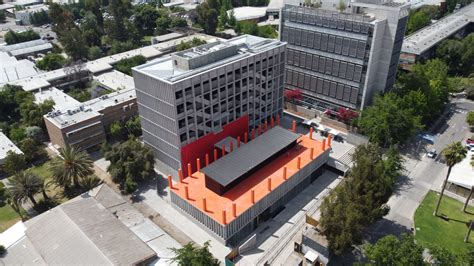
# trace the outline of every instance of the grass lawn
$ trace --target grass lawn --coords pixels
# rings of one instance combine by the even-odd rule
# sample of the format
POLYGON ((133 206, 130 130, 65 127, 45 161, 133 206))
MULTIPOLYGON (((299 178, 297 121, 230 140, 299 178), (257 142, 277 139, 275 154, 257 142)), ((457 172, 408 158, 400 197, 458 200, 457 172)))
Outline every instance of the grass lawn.
POLYGON ((416 211, 414 219, 416 231, 415 239, 423 246, 427 247, 431 244, 435 244, 443 247, 457 254, 466 254, 468 247, 472 247, 474 242, 474 232, 471 233, 469 243, 464 243, 464 238, 468 230, 467 224, 469 220, 474 219, 474 208, 470 207, 466 208, 469 213, 462 212, 463 203, 445 195, 442 200, 439 211, 439 215, 446 215, 450 220, 445 220, 439 217, 432 216, 439 196, 436 192, 430 191, 416 211))
MULTIPOLYGON (((62 203, 68 200, 67 198, 63 197, 63 189, 52 182, 52 178, 51 173, 49 169, 49 160, 41 165, 37 165, 27 170, 31 172, 46 180, 49 184, 46 191, 47 191, 48 196, 52 197, 58 201, 58 203, 62 203)), ((40 199, 42 199, 42 196, 39 192, 35 198, 40 199)))
POLYGON ((2 207, 0 207, 0 233, 4 231, 13 225, 18 221, 20 221, 20 217, 13 209, 9 204, 6 204, 2 207))

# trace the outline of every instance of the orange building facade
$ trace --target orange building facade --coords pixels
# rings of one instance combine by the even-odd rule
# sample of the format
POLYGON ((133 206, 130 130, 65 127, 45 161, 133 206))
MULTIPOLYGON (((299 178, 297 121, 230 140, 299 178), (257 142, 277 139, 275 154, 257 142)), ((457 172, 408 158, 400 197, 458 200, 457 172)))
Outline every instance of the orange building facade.
POLYGON ((273 216, 289 201, 319 176, 323 165, 328 161, 330 149, 330 140, 321 142, 313 139, 311 132, 309 137, 294 133, 295 123, 291 132, 278 126, 273 127, 273 123, 262 127, 262 133, 251 140, 251 136, 238 137, 236 141, 221 149, 215 149, 214 153, 225 154, 217 160, 209 164, 209 158, 215 155, 210 154, 196 160, 197 170, 191 175, 183 176, 183 171, 179 170, 180 180, 175 184, 170 176, 169 179, 172 204, 220 241, 227 245, 235 246, 250 236, 260 224, 273 216), (210 185, 210 181, 221 184, 221 189, 215 190, 216 184, 210 185), (271 148, 266 144, 272 144, 271 148))

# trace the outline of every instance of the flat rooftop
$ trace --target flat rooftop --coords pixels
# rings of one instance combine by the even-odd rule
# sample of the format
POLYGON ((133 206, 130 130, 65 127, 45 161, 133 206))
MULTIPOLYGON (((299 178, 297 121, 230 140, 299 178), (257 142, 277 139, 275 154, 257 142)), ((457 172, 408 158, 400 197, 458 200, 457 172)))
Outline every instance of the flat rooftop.
POLYGON ((54 109, 57 110, 64 110, 69 108, 73 108, 80 105, 81 103, 72 97, 60 90, 54 87, 49 88, 41 90, 38 92, 34 94, 36 103, 42 103, 47 100, 53 100, 55 104, 54 105, 54 109))
POLYGON ((240 177, 251 171, 275 154, 277 153, 297 140, 300 136, 300 135, 279 126, 275 126, 263 134, 255 138, 249 145, 245 145, 233 152, 219 159, 208 166, 201 169, 203 173, 224 187, 229 185, 240 177))
POLYGON ((471 159, 473 155, 474 157, 474 152, 468 151, 467 156, 459 163, 453 166, 451 173, 448 180, 450 182, 468 189, 471 189, 472 186, 474 186, 474 166, 471 165, 471 159))
MULTIPOLYGON (((210 217, 219 223, 223 224, 222 210, 226 210, 226 222, 228 223, 235 219, 232 212, 232 204, 236 203, 236 211, 237 217, 253 205, 251 201, 251 191, 254 190, 255 196, 255 202, 257 202, 270 193, 268 189, 267 179, 271 178, 272 190, 276 188, 288 180, 283 180, 283 168, 287 166, 287 176, 289 181, 292 175, 298 172, 297 163, 298 157, 301 157, 301 169, 311 162, 310 156, 311 148, 315 149, 313 155, 315 159, 323 153, 321 142, 311 139, 307 136, 301 135, 298 139, 298 144, 285 153, 273 159, 271 163, 267 164, 259 169, 237 185, 226 192, 221 196, 206 187, 204 173, 200 172, 195 172, 191 176, 184 179, 184 183, 174 183, 172 191, 192 205, 206 213, 210 217), (202 198, 206 198, 207 211, 203 211, 202 198), (185 199, 185 187, 188 187, 189 199, 185 199)), ((258 137, 240 148, 243 149, 248 146, 252 146, 252 142, 258 140, 258 137)), ((231 153, 222 158, 233 156, 231 153)), ((232 165, 237 166, 238 162, 233 162, 232 165)), ((237 148, 233 153, 239 152, 237 148)))
POLYGON ((418 55, 422 54, 437 44, 455 33, 470 23, 474 23, 474 3, 469 4, 471 5, 466 6, 455 12, 441 19, 435 23, 423 28, 416 32, 404 38, 402 48, 402 52, 418 55))
POLYGON ((3 159, 6 157, 8 152, 10 151, 14 152, 18 154, 23 154, 23 152, 7 137, 4 133, 0 132, 0 164, 4 163, 3 162, 3 159))
MULTIPOLYGON (((221 41, 206 52, 209 56, 213 52, 217 52, 222 49, 237 46, 238 50, 236 54, 230 53, 230 56, 224 58, 196 68, 188 69, 179 68, 174 66, 172 57, 167 57, 156 60, 134 68, 133 70, 156 79, 158 79, 168 83, 175 83, 187 78, 215 68, 223 66, 253 55, 259 53, 284 45, 284 43, 277 40, 264 38, 248 35, 244 35, 225 41, 221 41)), ((200 56, 202 56, 203 52, 198 52, 201 47, 206 47, 209 45, 203 45, 180 52, 176 53, 178 56, 183 55, 189 58, 200 56)))
POLYGON ((100 112, 107 108, 115 105, 120 104, 131 99, 136 98, 136 93, 135 89, 127 89, 118 91, 84 102, 78 105, 69 107, 66 109, 54 111, 49 114, 45 115, 46 118, 60 128, 65 128, 80 122, 88 120, 96 117, 101 115, 100 112))

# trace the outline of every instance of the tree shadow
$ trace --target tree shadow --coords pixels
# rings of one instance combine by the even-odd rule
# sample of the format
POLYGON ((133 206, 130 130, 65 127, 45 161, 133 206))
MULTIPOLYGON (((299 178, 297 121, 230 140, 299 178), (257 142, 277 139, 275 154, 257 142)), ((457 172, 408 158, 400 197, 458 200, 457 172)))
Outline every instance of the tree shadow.
POLYGON ((160 197, 165 197, 168 195, 168 191, 166 189, 168 186, 168 179, 163 176, 154 172, 154 174, 148 179, 139 183, 139 185, 137 189, 131 196, 131 200, 134 202, 139 202, 144 200, 145 198, 143 195, 147 192, 151 190, 156 192, 160 197))
POLYGON ((405 174, 400 176, 395 180, 395 181, 393 193, 394 194, 398 196, 402 194, 401 193, 411 188, 413 183, 411 179, 408 177, 408 173, 405 174))

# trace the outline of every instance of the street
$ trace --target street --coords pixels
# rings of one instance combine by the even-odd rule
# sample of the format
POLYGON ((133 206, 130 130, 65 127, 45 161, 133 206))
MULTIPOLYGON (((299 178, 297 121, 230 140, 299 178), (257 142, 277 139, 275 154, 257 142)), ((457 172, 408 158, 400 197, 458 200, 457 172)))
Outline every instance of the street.
MULTIPOLYGON (((369 241, 375 240, 388 234, 393 234, 397 235, 412 230, 414 213, 421 202, 429 190, 440 190, 442 184, 447 172, 447 167, 444 163, 440 162, 440 155, 435 159, 428 158, 425 154, 427 149, 422 146, 414 155, 404 152, 406 175, 399 179, 394 194, 387 203, 390 207, 390 212, 382 219, 373 225, 369 233, 369 241)), ((432 148, 436 150, 438 154, 450 143, 463 140, 474 133, 469 132, 465 119, 469 110, 474 110, 474 102, 463 99, 457 99, 452 102, 452 115, 440 128, 431 133, 436 134, 436 140, 432 148)), ((411 145, 415 147, 418 145, 411 145)))

